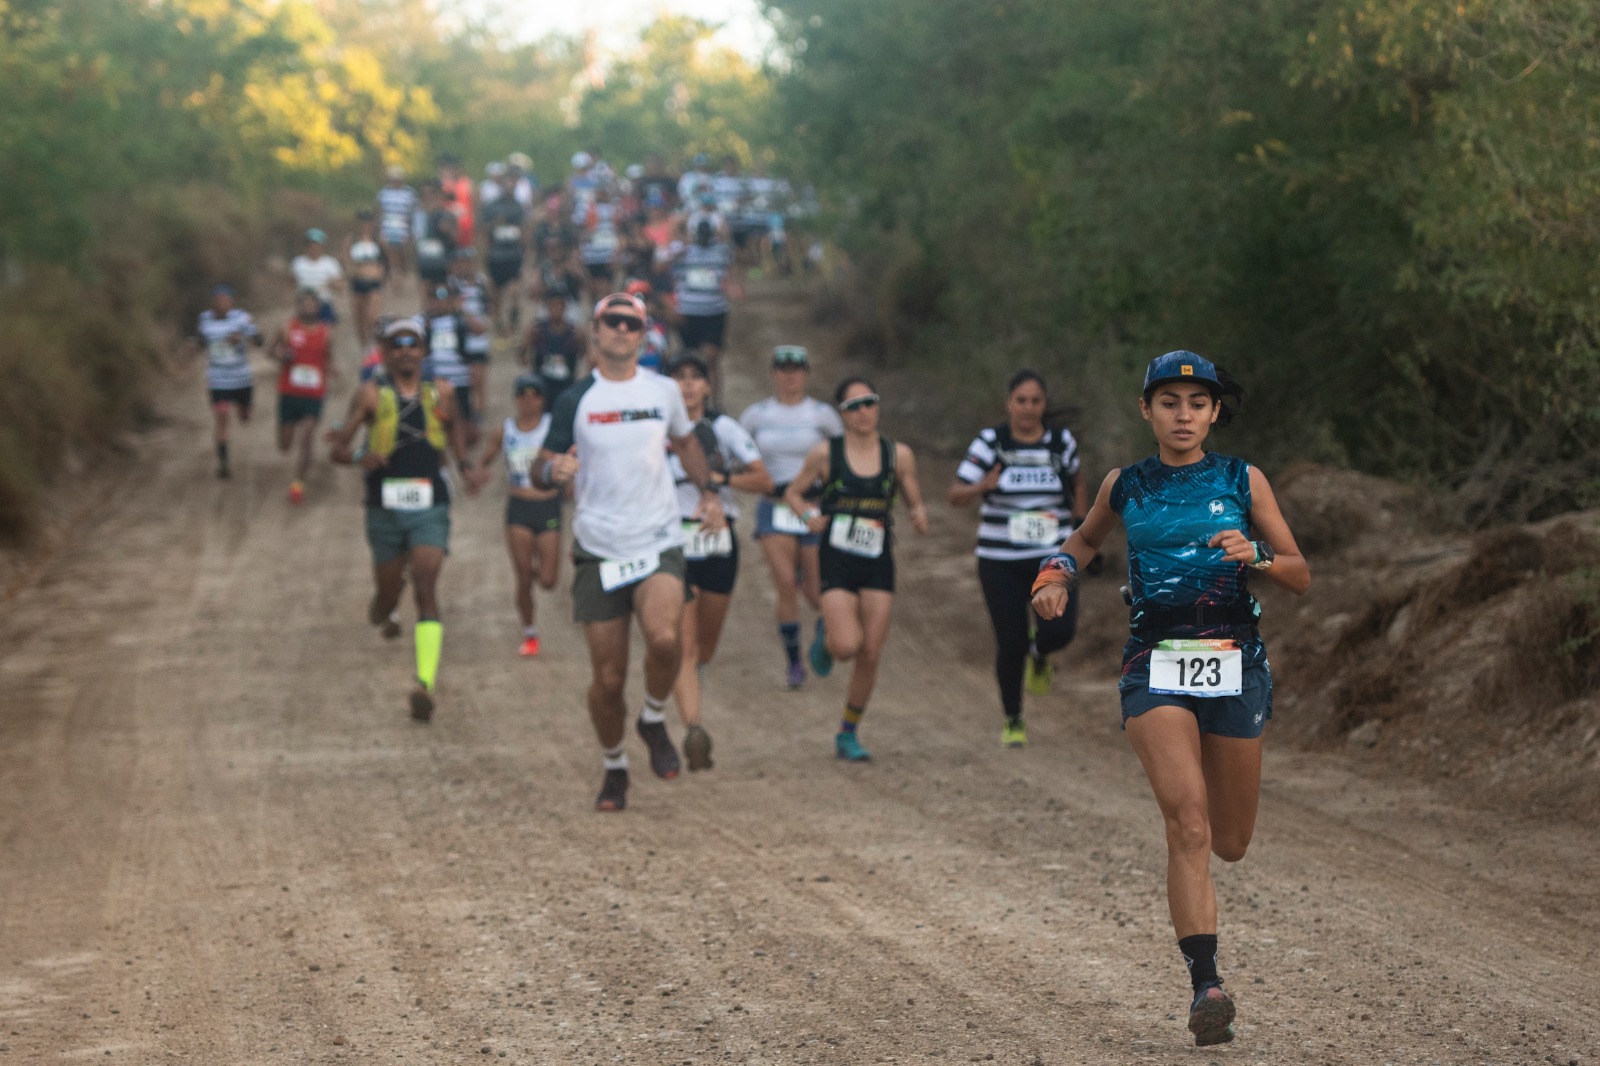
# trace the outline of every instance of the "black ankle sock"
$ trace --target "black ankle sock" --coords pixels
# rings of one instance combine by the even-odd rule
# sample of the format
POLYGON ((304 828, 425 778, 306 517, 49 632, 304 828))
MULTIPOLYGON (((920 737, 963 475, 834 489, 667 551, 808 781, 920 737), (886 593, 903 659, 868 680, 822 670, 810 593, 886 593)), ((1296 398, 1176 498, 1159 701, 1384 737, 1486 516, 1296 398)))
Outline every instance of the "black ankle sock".
POLYGON ((216 447, 216 452, 220 465, 226 465, 228 461, 228 444, 225 442, 217 442, 216 447))
POLYGON ((1182 938, 1177 942, 1189 971, 1193 988, 1197 991, 1205 983, 1219 981, 1217 970, 1217 950, 1218 938, 1216 934, 1198 934, 1182 938))

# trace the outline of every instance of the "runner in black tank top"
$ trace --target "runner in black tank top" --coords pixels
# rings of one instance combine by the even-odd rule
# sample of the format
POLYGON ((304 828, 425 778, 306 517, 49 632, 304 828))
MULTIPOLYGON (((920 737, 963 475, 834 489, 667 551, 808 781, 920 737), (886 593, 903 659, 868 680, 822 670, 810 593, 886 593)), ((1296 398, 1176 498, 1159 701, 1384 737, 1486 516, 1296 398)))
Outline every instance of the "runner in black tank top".
POLYGON ((830 658, 853 662, 845 711, 834 743, 837 758, 865 762, 872 756, 859 743, 856 730, 872 693, 893 607, 894 581, 890 520, 894 497, 904 494, 914 531, 926 534, 928 523, 911 450, 878 433, 879 397, 869 382, 856 376, 843 380, 835 393, 845 428, 845 437, 820 443, 811 450, 800 473, 791 481, 784 502, 804 518, 809 529, 821 535, 822 612, 826 622, 826 644, 830 658), (820 507, 806 503, 802 489, 817 480, 826 482, 820 507))

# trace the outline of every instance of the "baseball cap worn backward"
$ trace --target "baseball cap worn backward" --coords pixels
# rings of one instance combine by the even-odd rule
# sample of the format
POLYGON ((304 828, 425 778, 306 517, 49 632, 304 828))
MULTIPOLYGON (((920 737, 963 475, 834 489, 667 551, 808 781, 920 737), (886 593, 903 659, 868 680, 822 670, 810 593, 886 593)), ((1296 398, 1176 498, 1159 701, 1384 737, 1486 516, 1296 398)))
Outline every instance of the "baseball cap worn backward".
POLYGON ((638 296, 624 292, 610 294, 598 301, 594 309, 592 317, 597 318, 607 311, 620 311, 631 312, 637 315, 641 320, 647 318, 647 310, 644 303, 638 296))
POLYGON ((1147 368, 1142 391, 1147 392, 1156 386, 1170 381, 1189 380, 1200 382, 1215 392, 1221 387, 1215 365, 1208 360, 1191 351, 1179 350, 1164 354, 1152 360, 1147 368))

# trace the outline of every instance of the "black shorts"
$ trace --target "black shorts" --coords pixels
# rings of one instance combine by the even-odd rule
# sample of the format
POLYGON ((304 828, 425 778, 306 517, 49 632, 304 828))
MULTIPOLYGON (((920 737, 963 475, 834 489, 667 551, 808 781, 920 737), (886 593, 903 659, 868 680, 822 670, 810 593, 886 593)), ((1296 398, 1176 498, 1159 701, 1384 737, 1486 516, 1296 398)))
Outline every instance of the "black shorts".
POLYGON ((487 264, 490 278, 497 288, 502 288, 515 281, 519 278, 522 270, 522 260, 500 260, 490 259, 487 264))
POLYGON ((591 280, 610 280, 614 275, 614 265, 610 263, 587 263, 586 268, 591 280))
POLYGON ((277 418, 280 425, 292 425, 306 419, 320 419, 325 401, 319 397, 306 397, 286 395, 279 395, 278 400, 277 418))
POLYGON ((210 389, 210 401, 213 406, 221 404, 232 404, 238 406, 243 412, 247 413, 251 410, 253 398, 253 385, 235 389, 210 389))
POLYGON ((505 522, 509 526, 521 526, 536 533, 557 532, 561 529, 561 501, 558 496, 545 500, 531 500, 512 496, 508 497, 505 522))
POLYGON ((824 541, 819 548, 821 591, 839 590, 855 593, 863 589, 871 589, 893 593, 895 589, 895 567, 891 549, 886 547, 883 556, 868 558, 841 551, 824 541))
POLYGON ((369 294, 381 290, 384 284, 383 279, 360 279, 352 278, 350 284, 353 293, 359 295, 369 294))
POLYGON ((454 392, 457 411, 464 423, 476 423, 477 415, 473 408, 471 389, 469 384, 455 387, 454 392))
POLYGON ((727 312, 714 315, 685 315, 679 327, 680 335, 685 348, 694 349, 706 344, 720 348, 723 346, 727 323, 727 312))
POLYGON ((691 597, 697 589, 714 594, 731 595, 736 584, 739 562, 738 538, 734 535, 730 554, 723 556, 710 556, 699 559, 687 559, 685 581, 691 597))

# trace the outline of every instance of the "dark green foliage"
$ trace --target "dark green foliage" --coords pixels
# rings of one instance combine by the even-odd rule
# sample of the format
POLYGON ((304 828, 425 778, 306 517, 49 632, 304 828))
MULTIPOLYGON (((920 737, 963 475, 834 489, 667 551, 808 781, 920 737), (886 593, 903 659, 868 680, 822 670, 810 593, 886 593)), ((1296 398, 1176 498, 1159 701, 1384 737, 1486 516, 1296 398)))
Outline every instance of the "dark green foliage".
POLYGON ((1111 396, 1128 413, 1142 362, 1172 347, 1193 347, 1234 370, 1251 390, 1246 417, 1218 444, 1274 461, 1302 455, 1458 488, 1468 521, 1523 517, 1599 503, 1600 290, 1595 261, 1600 239, 1600 33, 1592 4, 1473 0, 1448 9, 1416 0, 1156 0, 1126 5, 1077 0, 992 0, 985 2, 778 0, 769 4, 792 62, 777 86, 792 149, 846 217, 846 240, 885 280, 886 358, 943 359, 994 377, 1023 362, 1042 363, 1092 402, 1111 396))

